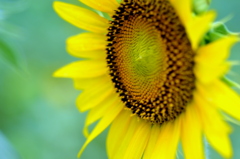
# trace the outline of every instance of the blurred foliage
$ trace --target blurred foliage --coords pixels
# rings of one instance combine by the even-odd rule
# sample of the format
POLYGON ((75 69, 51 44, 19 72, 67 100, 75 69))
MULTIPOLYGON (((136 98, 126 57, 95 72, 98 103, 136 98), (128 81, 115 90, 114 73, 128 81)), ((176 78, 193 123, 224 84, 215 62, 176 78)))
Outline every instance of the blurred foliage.
POLYGON ((193 10, 196 14, 200 14, 206 12, 209 8, 211 1, 212 0, 193 0, 193 10))
POLYGON ((2 57, 10 63, 16 68, 19 67, 17 59, 18 59, 16 54, 19 52, 15 49, 16 47, 15 43, 14 45, 15 40, 21 37, 20 33, 20 29, 16 26, 12 24, 7 21, 10 17, 15 15, 16 14, 25 10, 26 6, 26 2, 22 0, 14 0, 16 1, 10 0, 1 0, 0 3, 0 57, 2 57))
POLYGON ((15 56, 14 51, 13 51, 11 46, 2 39, 0 39, 0 54, 4 57, 11 63, 15 66, 17 67, 17 60, 15 56))
MULTIPOLYGON (((52 73, 59 68, 77 59, 68 55, 65 49, 65 40, 70 36, 81 33, 81 30, 69 24, 63 20, 53 11, 52 6, 53 0, 42 1, 28 0, 0 0, 0 86, 0 99, 1 103, 0 108, 0 159, 75 159, 78 151, 85 140, 82 131, 86 113, 79 113, 75 105, 75 99, 80 92, 74 90, 71 79, 60 79, 52 77, 52 73)), ((236 16, 226 23, 230 31, 240 31, 239 9, 240 1, 236 0, 227 1, 223 0, 213 0, 210 7, 216 9, 219 13, 218 20, 222 19, 231 14, 236 16)), ((96 158, 107 158, 105 146, 106 131, 94 140, 87 148, 82 157, 83 159, 96 158)), ((239 126, 232 124, 234 131, 231 136, 235 154, 234 159, 240 158, 240 141, 239 136, 240 130, 239 126)), ((240 76, 239 66, 234 66, 228 76, 229 79, 240 83, 240 76)), ((233 48, 230 60, 239 60, 240 56, 239 52, 240 48, 239 44, 233 48)), ((217 159, 221 157, 213 150, 210 147, 208 153, 209 158, 217 159)), ((89 8, 76 0, 61 0, 63 1, 89 8)))

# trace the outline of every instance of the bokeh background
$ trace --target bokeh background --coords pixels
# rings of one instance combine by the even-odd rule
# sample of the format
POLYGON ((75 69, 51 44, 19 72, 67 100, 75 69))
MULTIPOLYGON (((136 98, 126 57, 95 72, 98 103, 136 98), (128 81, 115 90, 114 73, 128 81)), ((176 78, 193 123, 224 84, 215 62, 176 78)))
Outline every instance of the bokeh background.
MULTIPOLYGON (((0 0, 0 159, 75 159, 79 150, 85 139, 82 133, 83 124, 85 119, 86 113, 79 113, 75 105, 75 100, 80 92, 74 89, 71 79, 67 79, 53 78, 52 75, 55 70, 77 59, 68 55, 65 49, 65 41, 67 37, 80 33, 81 30, 67 23, 57 16, 52 7, 53 0, 44 0, 40 1, 32 0, 0 0)), ((218 11, 218 20, 231 18, 226 24, 231 31, 240 32, 240 0, 212 0, 211 8, 218 11)), ((103 159, 107 158, 105 147, 106 130, 90 144, 82 155, 82 159, 103 159)), ((240 159, 240 127, 236 124, 231 124, 235 130, 231 135, 234 151, 234 159, 240 159)), ((240 83, 240 66, 234 66, 228 77, 239 83, 240 83)), ((230 60, 240 61, 240 43, 233 48, 230 60)), ((208 153, 208 157, 214 159, 222 158, 216 152, 209 148, 208 153)), ((76 0, 60 0, 85 7, 87 7, 76 0)))

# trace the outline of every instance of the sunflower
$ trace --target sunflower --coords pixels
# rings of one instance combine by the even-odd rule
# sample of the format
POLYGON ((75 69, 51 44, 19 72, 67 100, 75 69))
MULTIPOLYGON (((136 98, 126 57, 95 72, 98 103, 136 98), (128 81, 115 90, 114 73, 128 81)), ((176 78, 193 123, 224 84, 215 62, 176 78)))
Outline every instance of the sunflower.
POLYGON ((87 139, 79 153, 79 157, 88 144, 104 130, 110 126, 107 138, 107 153, 109 158, 114 159, 158 159, 174 158, 180 142, 186 159, 205 158, 203 139, 208 141, 211 146, 225 158, 229 158, 233 155, 229 136, 231 129, 223 117, 227 115, 240 121, 240 97, 222 80, 232 65, 227 60, 231 46, 240 39, 234 34, 229 34, 213 39, 209 38, 214 29, 218 25, 214 25, 213 21, 216 15, 215 11, 205 11, 199 14, 193 12, 191 0, 124 0, 120 2, 113 0, 79 0, 95 11, 62 2, 54 2, 54 9, 63 19, 87 32, 71 37, 67 41, 67 51, 74 56, 84 59, 70 64, 56 71, 54 76, 72 78, 76 89, 84 90, 77 99, 77 106, 81 112, 89 110, 83 132, 87 139), (88 126, 98 121, 96 127, 89 133, 88 126))

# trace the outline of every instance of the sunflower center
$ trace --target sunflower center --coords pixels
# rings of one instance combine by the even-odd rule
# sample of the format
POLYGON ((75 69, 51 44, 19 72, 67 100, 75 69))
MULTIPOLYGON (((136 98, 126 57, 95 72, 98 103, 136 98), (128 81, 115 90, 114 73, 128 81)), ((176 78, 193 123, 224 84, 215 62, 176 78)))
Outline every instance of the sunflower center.
POLYGON ((108 34, 107 60, 112 80, 121 99, 127 108, 131 109, 133 114, 136 114, 140 117, 153 123, 161 123, 173 120, 184 111, 186 107, 192 100, 193 94, 195 78, 193 72, 194 60, 194 53, 184 28, 176 13, 168 0, 157 0, 153 1, 139 0, 124 0, 120 5, 112 19, 108 34))
POLYGON ((122 45, 123 53, 125 53, 124 58, 129 61, 128 62, 128 68, 132 71, 134 71, 132 73, 140 77, 138 78, 148 79, 145 77, 150 77, 155 75, 159 67, 163 60, 163 54, 161 54, 161 46, 158 44, 161 44, 161 39, 159 34, 157 30, 147 23, 140 19, 135 19, 128 21, 124 23, 129 23, 131 26, 132 21, 134 23, 133 28, 129 31, 125 31, 125 33, 128 33, 128 37, 125 37, 126 41, 123 38, 122 45))

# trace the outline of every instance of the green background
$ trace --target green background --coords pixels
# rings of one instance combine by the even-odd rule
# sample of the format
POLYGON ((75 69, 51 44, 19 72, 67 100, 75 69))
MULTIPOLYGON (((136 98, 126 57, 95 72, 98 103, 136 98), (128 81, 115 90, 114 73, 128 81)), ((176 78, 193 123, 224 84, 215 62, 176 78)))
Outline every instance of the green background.
MULTIPOLYGON (((75 100, 80 91, 75 90, 71 79, 67 79, 53 78, 52 75, 55 70, 77 59, 69 55, 65 50, 65 41, 67 37, 80 33, 81 30, 69 24, 57 16, 52 7, 53 0, 0 0, 0 159, 75 159, 78 152, 85 140, 82 131, 86 113, 79 113, 75 105, 75 100)), ((231 31, 240 32, 240 0, 213 0, 211 7, 218 11, 218 20, 230 17, 232 18, 226 24, 231 31)), ((107 158, 105 150, 105 145, 106 131, 90 144, 84 152, 82 156, 83 159, 107 158)), ((231 124, 234 128, 231 138, 235 153, 233 159, 240 159, 240 127, 234 124, 231 124)), ((229 74, 230 78, 240 83, 240 75, 239 66, 234 66, 229 74)), ((240 59, 240 46, 238 43, 233 49, 230 59, 236 61, 240 59)), ((208 149, 208 158, 218 159, 222 158, 211 149, 208 149)), ((85 6, 76 0, 61 0, 74 4, 85 6)))

